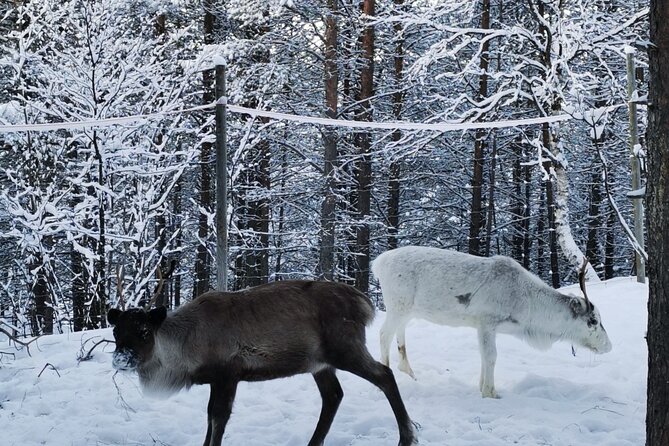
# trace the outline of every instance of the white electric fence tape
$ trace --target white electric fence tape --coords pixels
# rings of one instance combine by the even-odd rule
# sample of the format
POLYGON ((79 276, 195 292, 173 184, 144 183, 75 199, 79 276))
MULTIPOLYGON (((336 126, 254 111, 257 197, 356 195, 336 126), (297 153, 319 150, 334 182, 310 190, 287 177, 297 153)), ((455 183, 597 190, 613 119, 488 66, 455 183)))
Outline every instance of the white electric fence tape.
MULTIPOLYGON (((476 129, 504 128, 567 121, 573 119, 585 119, 592 124, 593 118, 599 117, 626 104, 622 104, 591 110, 584 113, 573 114, 564 114, 534 118, 487 122, 437 123, 385 122, 375 122, 344 120, 303 116, 248 108, 235 105, 226 104, 227 110, 234 113, 245 114, 255 117, 263 117, 294 122, 351 128, 390 129, 435 131, 439 132, 476 129)), ((214 108, 219 103, 225 104, 227 98, 223 97, 214 103, 186 109, 123 117, 81 121, 38 124, 28 124, 0 125, 0 133, 14 133, 30 131, 49 131, 65 129, 75 129, 105 127, 133 123, 163 117, 169 115, 186 113, 214 108)))

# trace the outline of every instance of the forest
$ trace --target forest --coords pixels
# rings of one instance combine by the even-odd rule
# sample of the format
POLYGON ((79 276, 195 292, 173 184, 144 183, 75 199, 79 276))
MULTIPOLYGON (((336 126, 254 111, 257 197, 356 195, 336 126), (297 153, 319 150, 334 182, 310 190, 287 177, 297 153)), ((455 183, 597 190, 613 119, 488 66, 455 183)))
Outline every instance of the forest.
POLYGON ((645 256, 642 237, 634 237, 635 180, 645 184, 645 146, 649 11, 646 1, 628 0, 324 0, 144 0, 35 0, 21 2, 2 0, 0 12, 0 327, 15 337, 104 328, 107 308, 138 303, 157 293, 157 304, 176 307, 216 285, 214 66, 225 64, 227 103, 258 110, 371 123, 467 124, 464 130, 386 129, 298 123, 235 112, 227 114, 228 231, 229 237, 228 288, 238 289, 287 278, 315 278, 348 282, 382 302, 368 265, 382 251, 407 244, 449 248, 484 256, 507 254, 556 288, 574 282, 583 254, 590 260, 589 281, 637 274, 635 258, 645 256), (518 125, 484 127, 476 124, 517 121, 518 125))

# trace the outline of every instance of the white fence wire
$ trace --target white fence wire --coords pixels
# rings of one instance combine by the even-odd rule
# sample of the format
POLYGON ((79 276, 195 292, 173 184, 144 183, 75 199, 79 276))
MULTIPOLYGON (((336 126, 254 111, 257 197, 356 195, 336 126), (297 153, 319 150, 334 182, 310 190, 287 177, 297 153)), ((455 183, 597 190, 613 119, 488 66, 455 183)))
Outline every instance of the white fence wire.
MULTIPOLYGON (((532 118, 483 122, 457 122, 417 123, 400 121, 386 122, 373 122, 332 119, 319 117, 305 116, 249 108, 230 104, 226 104, 226 108, 230 112, 249 115, 255 117, 264 117, 277 120, 290 121, 301 123, 350 128, 357 128, 399 130, 417 130, 441 132, 514 127, 547 123, 563 122, 576 119, 585 120, 591 124, 595 123, 607 113, 627 104, 621 104, 589 110, 585 112, 568 113, 532 118)), ((63 122, 36 124, 20 124, 0 125, 0 133, 16 133, 34 131, 38 132, 71 129, 97 128, 145 122, 171 115, 195 112, 214 108, 218 104, 227 102, 224 96, 216 102, 200 106, 184 109, 129 116, 71 122, 63 122)))

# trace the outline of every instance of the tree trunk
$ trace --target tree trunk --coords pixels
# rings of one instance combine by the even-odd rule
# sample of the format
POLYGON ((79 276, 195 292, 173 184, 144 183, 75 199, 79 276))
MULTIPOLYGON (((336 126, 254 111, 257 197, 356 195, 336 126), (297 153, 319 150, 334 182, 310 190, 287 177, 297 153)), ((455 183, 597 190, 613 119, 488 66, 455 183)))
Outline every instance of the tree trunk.
POLYGON ((614 278, 615 245, 615 227, 618 221, 615 213, 613 210, 609 210, 607 217, 606 234, 604 252, 604 280, 614 278))
POLYGON ((104 192, 103 191, 106 187, 106 180, 104 170, 104 162, 98 142, 97 132, 93 131, 92 142, 97 162, 97 182, 99 186, 99 190, 93 192, 97 194, 98 202, 98 231, 99 235, 96 241, 96 255, 97 253, 95 276, 94 280, 95 286, 95 296, 90 307, 90 319, 93 327, 98 328, 106 328, 107 322, 105 315, 107 302, 106 293, 107 290, 106 285, 106 217, 104 192))
POLYGON ((493 140, 489 174, 488 197, 486 224, 485 247, 484 254, 487 258, 491 253, 492 229, 495 218, 494 194, 495 190, 495 175, 497 151, 497 144, 496 139, 493 140))
MULTIPOLYGON (((324 197, 321 210, 320 264, 318 269, 320 276, 326 280, 332 281, 335 277, 335 223, 336 197, 337 143, 337 131, 331 127, 325 127, 323 131, 324 159, 324 197)), ((328 0, 328 13, 325 19, 325 58, 324 67, 325 89, 325 114, 327 118, 337 119, 338 91, 337 44, 338 27, 337 20, 337 0, 328 0)))
MULTIPOLYGON (((166 217, 167 209, 159 209, 160 214, 155 217, 155 237, 159 240, 156 247, 160 255, 160 262, 159 267, 163 274, 169 269, 169 262, 165 257, 165 253, 167 246, 167 226, 166 217)), ((166 29, 166 15, 162 13, 155 17, 154 26, 154 36, 160 39, 165 39, 166 29)), ((155 307, 165 306, 170 307, 170 292, 171 288, 168 283, 165 283, 160 294, 156 300, 155 307)), ((158 129, 154 138, 154 143, 155 147, 162 147, 164 142, 164 134, 162 129, 158 129)), ((161 194, 165 191, 161 188, 161 194)))
POLYGON ((588 236, 586 246, 586 256, 593 265, 599 265, 602 263, 600 257, 599 230, 602 226, 601 211, 602 198, 599 180, 601 177, 601 172, 596 168, 591 176, 592 181, 590 193, 589 218, 588 221, 588 236))
MULTIPOLYGON (((556 139, 558 138, 550 129, 549 124, 544 124, 544 144, 553 156, 556 161, 552 162, 550 170, 555 192, 555 198, 553 201, 553 222, 555 230, 555 234, 563 255, 571 266, 576 270, 580 267, 583 261, 584 255, 574 239, 570 226, 568 201, 569 197, 569 185, 567 171, 563 160, 564 156, 560 149, 556 139)), ((586 280, 595 281, 600 281, 592 265, 588 264, 585 272, 586 280)), ((553 271, 554 274, 560 273, 556 267, 553 271)), ((559 276, 557 279, 559 283, 559 276)))
POLYGON ((532 193, 531 189, 532 179, 532 172, 529 166, 523 166, 525 177, 524 187, 525 191, 525 199, 524 218, 522 228, 523 226, 523 266, 528 270, 530 270, 532 240, 530 232, 531 214, 531 205, 530 207, 532 193))
POLYGON ((669 251, 669 162, 669 71, 669 3, 665 0, 650 0, 650 40, 653 46, 649 50, 649 99, 647 136, 649 159, 647 188, 648 222, 649 290, 647 339, 648 351, 647 412, 646 425, 646 446, 657 446, 669 444, 669 342, 669 259, 666 255, 669 251))
MULTIPOLYGON (((469 238, 469 253, 473 255, 482 255, 481 244, 481 237, 480 233, 485 223, 485 216, 483 208, 483 182, 484 166, 487 132, 483 129, 476 131, 474 147, 473 172, 472 179, 472 199, 470 223, 469 238)), ((480 64, 481 73, 479 80, 478 100, 480 101, 488 96, 488 77, 487 73, 489 66, 489 40, 486 40, 482 46, 482 50, 480 64)), ((482 0, 481 25, 481 29, 490 29, 490 0, 482 0)))
MULTIPOLYGON (((243 163, 233 189, 238 201, 233 212, 238 232, 243 239, 238 241, 240 249, 235 260, 235 285, 238 289, 267 283, 269 279, 269 252, 271 203, 269 199, 271 186, 269 169, 271 157, 269 138, 259 137, 254 144, 247 146, 243 155, 243 163)), ((247 56, 248 62, 253 68, 247 73, 260 72, 270 65, 270 53, 268 48, 263 42, 263 36, 269 32, 267 25, 248 25, 243 28, 243 39, 258 43, 247 56)), ((255 74, 246 80, 244 107, 257 108, 261 105, 260 99, 264 80, 255 74)), ((256 120, 262 127, 269 122, 269 118, 260 117, 256 120)), ((261 11, 264 16, 269 16, 269 9, 261 11)))
MULTIPOLYGON (((279 206, 278 212, 277 225, 274 237, 274 246, 276 251, 274 273, 275 280, 281 280, 281 276, 283 263, 283 237, 285 222, 286 208, 286 204, 282 201, 279 206)), ((285 193, 289 169, 290 165, 286 151, 283 151, 281 159, 281 169, 279 191, 279 195, 283 196, 285 193)), ((288 134, 283 136, 287 138, 288 134)))
MULTIPOLYGON (((169 266, 167 258, 165 258, 165 251, 167 246, 166 233, 167 228, 166 225, 166 219, 164 214, 158 214, 155 219, 155 235, 158 240, 156 247, 157 250, 160 254, 160 261, 158 267, 164 275, 166 270, 168 270, 169 266)), ((169 287, 166 282, 162 288, 160 293, 156 300, 155 305, 157 307, 170 305, 169 298, 169 287)))
MULTIPOLYGON (((388 209, 388 249, 394 249, 398 247, 399 216, 400 214, 400 191, 401 167, 399 159, 393 159, 390 164, 388 185, 389 195, 387 207, 388 209)), ((404 46, 403 25, 395 22, 394 27, 396 38, 394 60, 394 73, 395 91, 392 96, 393 111, 393 115, 396 121, 401 121, 404 102, 404 94, 402 90, 404 79, 404 46)), ((397 143, 401 140, 402 134, 401 130, 395 130, 391 138, 393 142, 397 143)), ((397 9, 403 9, 404 4, 404 0, 393 0, 397 9)))
POLYGON ((71 286, 73 315, 73 331, 83 331, 86 327, 86 302, 87 298, 86 285, 88 281, 86 271, 83 264, 83 256, 72 247, 70 251, 70 261, 72 273, 72 282, 71 286))
POLYGON ((32 255, 34 259, 30 270, 37 271, 32 284, 32 292, 35 302, 33 322, 33 336, 53 334, 53 309, 47 271, 47 266, 44 262, 44 258, 39 252, 32 255))
POLYGON ((251 151, 254 167, 250 172, 249 185, 254 185, 261 190, 260 198, 248 201, 248 217, 249 227, 255 238, 252 249, 246 254, 245 265, 245 273, 248 286, 256 286, 268 282, 269 276, 269 239, 270 205, 268 194, 270 189, 270 176, 269 172, 270 156, 269 140, 264 139, 251 151))
MULTIPOLYGON (((209 237, 209 230, 206 212, 198 212, 198 238, 199 242, 196 249, 195 278, 193 289, 193 299, 205 292, 210 288, 209 284, 211 261, 206 245, 209 237)), ((210 142, 202 142, 200 152, 199 204, 200 208, 209 212, 212 206, 212 188, 211 159, 214 145, 210 142)), ((214 34, 215 16, 213 12, 214 5, 212 0, 204 0, 204 21, 203 25, 204 43, 209 45, 214 43, 214 34)), ((203 104, 209 104, 215 100, 214 87, 214 76, 213 69, 203 70, 203 104)))
MULTIPOLYGON (((602 174, 598 157, 596 154, 592 166, 591 178, 590 197, 588 221, 588 234, 585 253, 591 264, 597 267, 602 263, 601 261, 599 235, 602 224, 602 218, 601 211, 603 198, 601 192, 601 176, 602 174)), ((599 144, 599 140, 595 140, 595 144, 599 144)))
MULTIPOLYGON (((173 224, 177 233, 175 240, 175 250, 179 250, 182 245, 182 232, 179 223, 181 220, 181 210, 182 188, 183 176, 178 179, 174 189, 173 196, 172 211, 173 209, 173 224)), ((176 261, 175 270, 177 270, 174 275, 174 283, 172 292, 173 296, 173 304, 174 308, 178 308, 181 303, 181 276, 178 272, 179 266, 180 256, 176 256, 176 261)), ((179 158, 177 158, 177 163, 179 162, 179 158)))
POLYGON ((511 197, 510 211, 512 222, 513 232, 511 242, 511 256, 521 264, 524 262, 524 241, 526 236, 525 231, 525 209, 529 206, 525 199, 523 188, 524 179, 523 172, 523 167, 521 163, 523 152, 522 140, 519 136, 512 144, 513 157, 512 172, 513 193, 511 197))
MULTIPOLYGON (((358 220, 356 243, 357 260, 356 287, 365 294, 369 289, 370 239, 370 231, 368 222, 366 221, 370 214, 371 196, 371 132, 364 132, 359 135, 358 142, 358 151, 359 159, 356 174, 358 186, 358 220)), ((362 109, 360 119, 364 121, 372 121, 372 114, 370 100, 373 94, 374 60, 374 29, 372 25, 367 25, 363 31, 362 40, 362 45, 364 65, 361 71, 361 83, 360 98, 362 109)), ((362 13, 371 18, 375 15, 375 0, 362 0, 362 13)))
MULTIPOLYGON (((72 273, 72 282, 71 286, 72 302, 72 322, 74 331, 83 331, 86 327, 87 314, 86 301, 90 295, 88 285, 90 278, 84 264, 84 256, 74 248, 76 242, 89 249, 91 248, 90 236, 85 235, 81 235, 81 238, 72 240, 70 250, 70 265, 72 273)), ((84 200, 81 196, 82 192, 79 187, 75 185, 72 191, 72 198, 70 202, 71 209, 75 209, 84 200)), ((75 144, 67 157, 74 163, 76 163, 79 155, 75 144)))
MULTIPOLYGON (((549 180, 544 181, 545 189, 545 206, 548 223, 548 245, 550 260, 550 280, 553 287, 560 288, 559 266, 558 257, 558 246, 556 234, 555 211, 555 201, 552 182, 549 180)), ((550 143, 546 142, 550 139, 549 132, 549 128, 548 124, 544 124, 542 132, 545 146, 550 143)), ((550 161, 545 161, 543 166, 545 171, 550 172, 552 164, 550 161)))

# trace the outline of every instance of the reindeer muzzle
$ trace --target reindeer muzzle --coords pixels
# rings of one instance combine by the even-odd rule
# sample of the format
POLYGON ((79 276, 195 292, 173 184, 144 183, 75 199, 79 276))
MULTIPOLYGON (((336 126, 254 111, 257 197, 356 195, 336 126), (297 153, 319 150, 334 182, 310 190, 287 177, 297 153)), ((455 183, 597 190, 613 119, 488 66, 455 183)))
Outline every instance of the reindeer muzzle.
POLYGON ((131 371, 136 369, 139 362, 134 353, 128 350, 121 350, 119 351, 115 351, 113 355, 112 365, 114 369, 121 371, 131 371))

